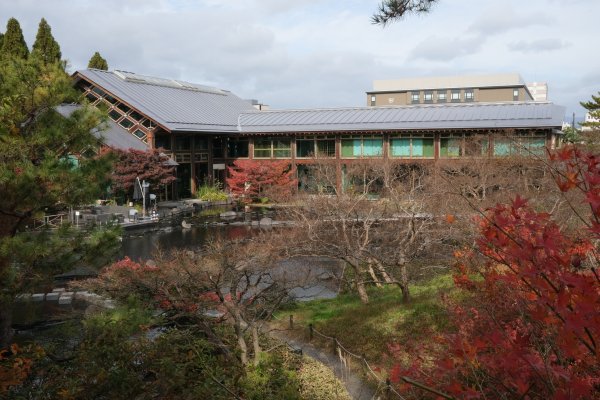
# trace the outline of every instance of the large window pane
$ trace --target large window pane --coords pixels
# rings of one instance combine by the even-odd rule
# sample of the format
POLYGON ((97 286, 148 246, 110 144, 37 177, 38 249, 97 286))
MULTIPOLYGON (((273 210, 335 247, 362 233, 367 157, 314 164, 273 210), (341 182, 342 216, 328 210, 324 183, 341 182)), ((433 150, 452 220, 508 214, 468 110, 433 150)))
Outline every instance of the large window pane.
POLYGON ((391 139, 391 153, 392 157, 410 157, 410 138, 406 138, 402 139, 391 139))
POLYGON ((505 156, 510 155, 511 140, 507 138, 496 138, 494 141, 494 156, 505 156))
POLYGON ((414 138, 413 140, 412 138, 412 156, 415 157, 423 157, 423 139, 418 139, 414 138))
POLYGON ((317 140, 317 153, 319 157, 335 157, 335 140, 331 139, 333 140, 317 140))
POLYGON ((175 149, 180 151, 183 150, 190 150, 191 148, 191 141, 189 136, 176 136, 175 139, 175 149))
POLYGON ((296 156, 300 158, 304 158, 313 157, 314 155, 314 140, 297 140, 296 143, 296 156))
POLYGON ((423 157, 434 157, 434 141, 435 140, 426 138, 422 140, 423 146, 423 157))
POLYGON ((227 144, 227 151, 228 157, 233 158, 247 158, 249 153, 248 148, 248 143, 249 143, 248 139, 237 139, 229 138, 227 144))
POLYGON ((363 139, 363 156, 368 157, 381 156, 383 153, 383 139, 363 139))
POLYGON ((460 145, 461 139, 451 138, 442 138, 440 141, 440 157, 456 157, 460 156, 460 145))
POLYGON ((254 158, 271 158, 271 138, 259 138, 254 140, 254 158))
POLYGON ((532 137, 534 138, 529 138, 529 141, 528 148, 531 153, 538 155, 543 155, 545 152, 545 145, 546 147, 545 138, 543 137, 532 137))
POLYGON ((274 156, 276 158, 290 158, 291 156, 291 139, 275 139, 273 140, 274 156))
POLYGON ((354 140, 350 139, 346 139, 342 140, 342 157, 353 157, 355 156, 354 151, 354 140))

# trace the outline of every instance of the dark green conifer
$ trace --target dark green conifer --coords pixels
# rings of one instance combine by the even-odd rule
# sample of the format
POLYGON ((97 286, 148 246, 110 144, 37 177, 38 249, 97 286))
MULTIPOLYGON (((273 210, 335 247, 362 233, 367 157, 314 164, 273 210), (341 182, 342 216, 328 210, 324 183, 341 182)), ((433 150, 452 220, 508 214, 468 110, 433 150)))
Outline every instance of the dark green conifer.
POLYGON ((40 22, 35 42, 32 49, 32 56, 37 57, 45 64, 48 64, 60 61, 61 55, 60 47, 54 38, 51 32, 51 28, 45 19, 43 17, 40 22))
POLYGON ((3 40, 1 53, 2 57, 22 59, 28 59, 29 52, 19 23, 15 18, 10 18, 7 24, 7 28, 3 40))
POLYGON ((3 41, 4 37, 4 34, 2 33, 0 33, 0 51, 2 48, 3 41))
POLYGON ((89 61, 88 66, 88 68, 100 69, 101 70, 108 70, 108 64, 106 60, 101 56, 99 52, 95 52, 94 54, 89 61))

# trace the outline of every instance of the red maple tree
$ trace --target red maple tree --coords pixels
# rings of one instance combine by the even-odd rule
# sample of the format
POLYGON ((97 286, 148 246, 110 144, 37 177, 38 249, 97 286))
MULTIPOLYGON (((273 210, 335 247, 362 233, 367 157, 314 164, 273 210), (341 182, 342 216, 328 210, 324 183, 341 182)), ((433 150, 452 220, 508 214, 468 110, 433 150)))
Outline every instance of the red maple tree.
POLYGON ((284 160, 278 161, 236 160, 233 167, 228 167, 228 177, 226 180, 228 186, 233 196, 242 201, 251 202, 256 200, 261 197, 268 197, 275 200, 283 200, 289 197, 297 187, 296 170, 290 166, 289 162, 284 160))
MULTIPOLYGON (((497 205, 478 220, 481 234, 476 249, 486 260, 483 265, 474 261, 474 252, 458 253, 458 271, 455 277, 456 285, 472 294, 469 305, 454 303, 448 307, 455 332, 435 337, 428 349, 419 349, 429 357, 416 357, 409 368, 399 364, 390 372, 394 382, 416 380, 445 393, 445 398, 482 399, 575 399, 600 398, 600 280, 597 269, 599 263, 597 246, 600 236, 600 160, 595 156, 569 146, 550 156, 556 180, 561 191, 579 190, 589 205, 590 212, 585 216, 579 214, 586 229, 569 233, 552 220, 551 215, 534 211, 525 199, 517 196, 510 205, 497 205)), ((405 383, 401 386, 410 392, 417 389, 405 383)), ((419 399, 425 393, 418 389, 419 399)))
POLYGON ((112 188, 114 193, 129 196, 133 193, 133 186, 138 176, 141 181, 145 180, 150 183, 150 188, 156 190, 161 186, 171 183, 175 180, 175 168, 167 164, 169 157, 163 154, 157 149, 153 149, 146 151, 142 151, 134 149, 125 150, 115 149, 109 150, 114 153, 116 157, 116 161, 114 164, 114 170, 112 176, 112 188))

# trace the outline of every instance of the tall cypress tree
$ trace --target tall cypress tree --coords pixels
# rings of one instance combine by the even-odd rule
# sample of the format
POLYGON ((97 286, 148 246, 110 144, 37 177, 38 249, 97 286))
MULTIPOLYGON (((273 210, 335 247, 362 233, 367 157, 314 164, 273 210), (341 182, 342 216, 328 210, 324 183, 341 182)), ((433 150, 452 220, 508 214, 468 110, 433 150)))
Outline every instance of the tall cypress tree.
POLYGON ((29 50, 25 41, 23 35, 19 22, 14 18, 10 18, 8 21, 7 26, 2 45, 2 56, 10 58, 27 59, 29 54, 29 50))
POLYGON ((51 28, 45 19, 43 17, 40 22, 35 42, 32 48, 32 56, 39 58, 44 64, 48 64, 60 61, 61 55, 60 47, 54 38, 51 32, 51 28))
POLYGON ((99 52, 95 52, 94 54, 89 61, 88 66, 88 68, 91 68, 103 70, 108 70, 108 65, 106 60, 101 56, 99 52))

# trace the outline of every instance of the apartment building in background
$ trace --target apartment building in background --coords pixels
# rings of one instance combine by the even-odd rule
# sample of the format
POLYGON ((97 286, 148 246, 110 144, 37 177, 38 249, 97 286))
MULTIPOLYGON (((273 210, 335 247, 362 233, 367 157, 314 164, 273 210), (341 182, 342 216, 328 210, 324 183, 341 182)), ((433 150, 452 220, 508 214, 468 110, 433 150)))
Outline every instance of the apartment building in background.
POLYGON ((546 82, 533 82, 527 84, 527 87, 532 96, 535 101, 548 101, 548 86, 546 82))
POLYGON ((434 77, 422 77, 388 80, 374 80, 373 85, 373 90, 367 92, 367 106, 393 106, 448 103, 493 102, 513 102, 517 101, 528 102, 535 100, 527 85, 521 76, 515 73, 503 74, 471 75, 434 77))

